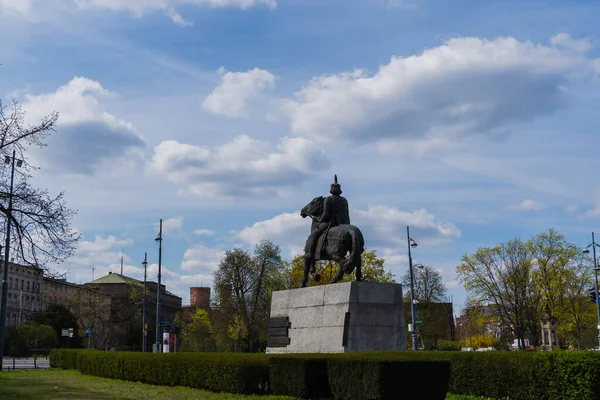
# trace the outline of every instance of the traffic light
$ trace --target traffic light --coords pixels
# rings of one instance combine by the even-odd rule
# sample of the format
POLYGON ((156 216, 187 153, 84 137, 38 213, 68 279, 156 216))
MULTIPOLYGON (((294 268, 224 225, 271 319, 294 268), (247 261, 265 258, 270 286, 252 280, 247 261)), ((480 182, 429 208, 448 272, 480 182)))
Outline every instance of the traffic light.
POLYGON ((595 289, 589 289, 588 292, 588 294, 591 300, 595 303, 597 303, 597 294, 595 289))

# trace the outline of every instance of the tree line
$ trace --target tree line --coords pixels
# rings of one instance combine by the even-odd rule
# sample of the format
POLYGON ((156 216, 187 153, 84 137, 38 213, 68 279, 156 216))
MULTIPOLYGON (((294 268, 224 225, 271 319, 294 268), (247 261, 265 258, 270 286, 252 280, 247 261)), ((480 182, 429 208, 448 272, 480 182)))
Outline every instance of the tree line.
POLYGON ((581 349, 597 345, 597 323, 596 306, 589 296, 590 288, 594 287, 593 259, 583 253, 583 249, 575 244, 568 242, 562 234, 550 229, 526 240, 512 239, 495 246, 480 248, 471 255, 465 255, 456 270, 459 281, 463 284, 468 294, 468 320, 472 320, 471 335, 489 333, 497 329, 499 338, 506 340, 516 339, 520 348, 525 348, 525 338, 534 346, 541 346, 541 321, 547 311, 556 319, 560 346, 581 349))

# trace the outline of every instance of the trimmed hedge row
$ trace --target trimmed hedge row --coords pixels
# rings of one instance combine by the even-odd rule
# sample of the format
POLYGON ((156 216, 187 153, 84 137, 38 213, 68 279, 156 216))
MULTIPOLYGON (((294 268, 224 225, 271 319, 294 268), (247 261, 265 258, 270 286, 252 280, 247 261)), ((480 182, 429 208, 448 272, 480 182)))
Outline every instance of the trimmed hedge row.
POLYGON ((380 400, 404 398, 416 400, 443 400, 446 396, 450 371, 450 362, 442 360, 407 360, 374 353, 358 354, 328 355, 321 354, 309 355, 289 355, 271 356, 270 361, 270 383, 273 394, 307 398, 324 398, 333 396, 337 399, 350 400, 380 400))
POLYGON ((600 399, 600 353, 579 351, 559 351, 548 352, 475 352, 435 351, 383 353, 388 359, 421 360, 450 360, 451 370, 448 391, 454 394, 481 396, 486 398, 520 400, 563 400, 567 399, 586 400, 600 399))
POLYGON ((57 349, 50 353, 50 366, 55 367, 80 370, 81 373, 109 378, 136 381, 167 386, 185 386, 219 392, 258 394, 267 392, 269 375, 268 358, 263 355, 231 353, 174 353, 164 354, 117 352, 107 352, 96 350, 79 350, 57 349))
POLYGON ((425 398, 435 399, 442 390, 455 394, 519 400, 556 400, 570 399, 585 400, 600 399, 600 352, 557 351, 541 353, 519 352, 474 352, 440 351, 298 355, 277 355, 226 353, 181 353, 159 354, 59 349, 50 353, 51 366, 78 370, 86 374, 169 386, 180 385, 220 392, 258 394, 270 391, 275 394, 309 398, 334 397, 345 400, 360 399, 417 398, 430 389, 425 398), (410 392, 411 388, 418 389, 414 394, 410 392), (446 361, 437 364, 430 361, 446 361))

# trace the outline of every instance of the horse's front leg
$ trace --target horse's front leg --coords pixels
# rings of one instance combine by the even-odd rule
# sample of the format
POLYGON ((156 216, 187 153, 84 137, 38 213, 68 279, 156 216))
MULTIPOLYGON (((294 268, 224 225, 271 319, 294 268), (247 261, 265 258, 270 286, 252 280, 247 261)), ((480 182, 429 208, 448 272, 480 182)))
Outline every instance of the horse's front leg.
POLYGON ((306 287, 310 270, 311 268, 311 262, 313 261, 305 257, 304 262, 304 273, 302 282, 300 287, 302 288, 306 287))

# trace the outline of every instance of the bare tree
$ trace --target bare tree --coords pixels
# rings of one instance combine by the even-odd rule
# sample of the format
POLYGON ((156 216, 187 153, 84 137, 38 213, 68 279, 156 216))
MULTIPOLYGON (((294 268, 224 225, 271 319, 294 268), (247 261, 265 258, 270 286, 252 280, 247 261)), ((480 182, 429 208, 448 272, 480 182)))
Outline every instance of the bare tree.
POLYGON ((23 166, 16 171, 12 200, 12 210, 8 210, 9 206, 11 166, 4 163, 0 164, 0 212, 6 216, 0 223, 0 229, 6 232, 6 222, 10 215, 12 227, 11 244, 12 257, 24 264, 39 266, 50 272, 47 263, 60 263, 72 255, 80 236, 71 226, 71 221, 76 212, 66 206, 63 193, 53 196, 48 191, 34 188, 27 182, 31 176, 31 171, 37 168, 30 164, 26 155, 28 148, 45 146, 45 140, 55 129, 59 113, 53 113, 42 118, 39 123, 32 125, 25 122, 25 112, 16 101, 9 107, 0 103, 0 155, 11 156, 15 151, 15 158, 22 160, 23 166))
MULTIPOLYGON (((440 272, 429 266, 425 266, 421 268, 413 267, 415 299, 426 302, 440 302, 446 300, 447 290, 440 272)), ((402 279, 403 287, 408 288, 404 294, 405 297, 410 298, 410 271, 407 272, 402 279)))

